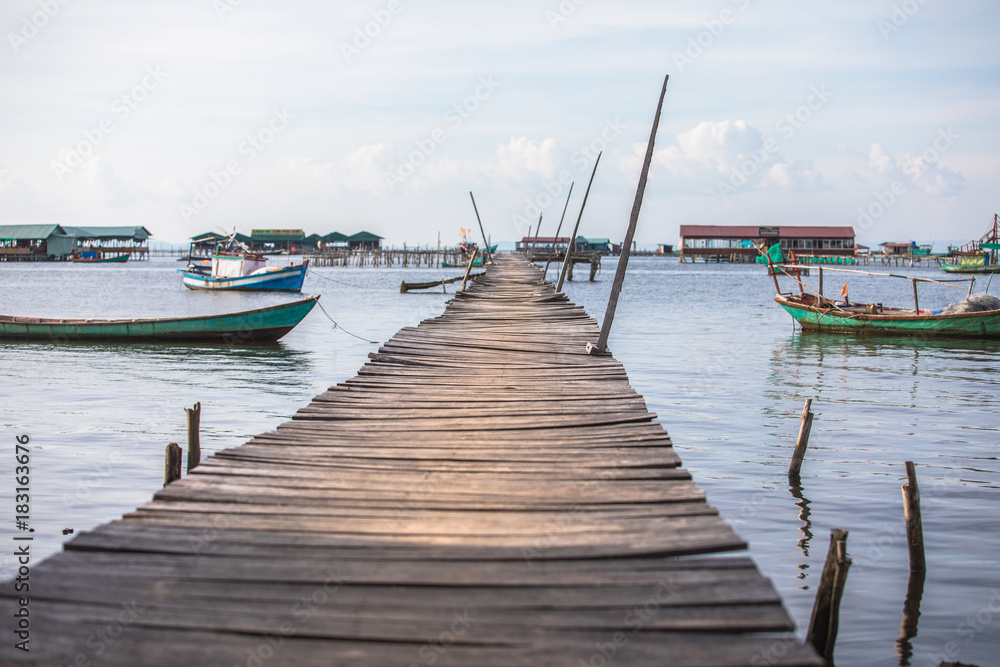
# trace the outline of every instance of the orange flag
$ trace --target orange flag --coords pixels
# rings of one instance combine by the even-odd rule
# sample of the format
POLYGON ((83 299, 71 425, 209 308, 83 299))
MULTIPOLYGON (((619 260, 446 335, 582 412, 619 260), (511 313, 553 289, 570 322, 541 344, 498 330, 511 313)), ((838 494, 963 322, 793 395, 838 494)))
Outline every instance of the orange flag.
POLYGON ((846 282, 845 282, 840 292, 840 297, 843 298, 847 296, 848 294, 848 286, 846 282))

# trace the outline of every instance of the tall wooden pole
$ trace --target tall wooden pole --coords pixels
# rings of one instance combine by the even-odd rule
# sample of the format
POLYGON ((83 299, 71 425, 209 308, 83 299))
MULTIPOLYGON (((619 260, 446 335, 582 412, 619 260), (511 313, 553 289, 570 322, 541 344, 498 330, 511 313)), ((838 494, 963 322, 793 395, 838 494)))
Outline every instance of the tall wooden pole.
POLYGON ((555 247, 565 216, 575 182, 571 182, 571 183, 560 221, 554 236, 553 243, 548 256, 543 274, 543 277, 546 276, 551 262, 551 257, 555 251, 555 247))
POLYGON ((915 571, 920 572, 926 571, 926 563, 923 538, 919 488, 915 471, 915 467, 913 461, 908 461, 904 463, 908 483, 902 486, 902 491, 904 503, 904 516, 906 527, 910 567, 911 572, 915 571))
POLYGON ((664 79, 647 147, 627 230, 622 246, 616 273, 598 342, 596 346, 588 342, 587 351, 591 354, 606 354, 608 340, 629 259, 632 244, 653 154, 655 139, 669 76, 668 74, 664 79))
POLYGON ((570 261, 572 252, 582 217, 601 156, 603 152, 600 152, 596 160, 587 188, 576 223, 567 248, 557 284, 556 291, 561 291, 567 272, 567 267, 570 261))
POLYGON ((482 224, 474 198, 473 194, 470 190, 470 197, 472 201, 485 246, 484 250, 486 263, 490 263, 492 261, 489 243, 482 224))
POLYGON ((810 410, 812 401, 812 398, 807 398, 805 404, 800 423, 800 427, 795 447, 789 468, 789 477, 799 476, 802 464, 808 444, 809 437, 814 416, 810 410))
POLYGON ((535 253, 534 252, 537 246, 538 237, 543 216, 544 215, 540 214, 539 220, 536 226, 534 237, 532 243, 531 249, 531 253, 535 253))
POLYGON ((200 421, 201 405, 199 400, 192 408, 185 408, 187 419, 187 447, 188 451, 187 472, 190 473, 200 462, 200 421))

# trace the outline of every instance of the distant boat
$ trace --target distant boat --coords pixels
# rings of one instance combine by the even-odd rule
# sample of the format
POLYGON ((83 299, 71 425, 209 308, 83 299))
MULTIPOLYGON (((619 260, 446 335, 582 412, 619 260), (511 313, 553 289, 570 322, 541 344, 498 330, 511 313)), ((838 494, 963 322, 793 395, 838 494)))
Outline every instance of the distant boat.
MULTIPOLYGON (((469 258, 473 257, 472 267, 482 267, 485 261, 477 243, 465 241, 459 244, 461 252, 461 262, 441 262, 440 266, 444 268, 463 268, 469 265, 469 258)), ((499 244, 489 245, 490 253, 495 253, 499 244)))
POLYGON ((971 241, 952 253, 954 261, 941 265, 942 270, 951 273, 962 273, 985 274, 1000 273, 1000 258, 997 253, 1000 248, 1000 217, 996 213, 991 226, 978 241, 971 241))
POLYGON ((266 258, 263 254, 246 251, 224 251, 218 250, 211 256, 211 267, 207 272, 191 263, 187 270, 179 270, 183 277, 183 284, 190 289, 215 290, 288 291, 293 292, 301 291, 309 261, 286 267, 268 267, 266 258))
POLYGON ((64 319, 0 316, 0 339, 12 339, 57 342, 119 341, 126 342, 187 341, 236 343, 278 340, 290 331, 309 313, 319 300, 319 296, 313 296, 306 299, 264 308, 227 314, 173 318, 143 319, 64 319))
POLYGON ((74 263, 82 263, 86 264, 99 263, 123 263, 128 261, 129 257, 129 253, 119 254, 106 254, 102 251, 86 250, 77 254, 71 255, 69 259, 74 263))

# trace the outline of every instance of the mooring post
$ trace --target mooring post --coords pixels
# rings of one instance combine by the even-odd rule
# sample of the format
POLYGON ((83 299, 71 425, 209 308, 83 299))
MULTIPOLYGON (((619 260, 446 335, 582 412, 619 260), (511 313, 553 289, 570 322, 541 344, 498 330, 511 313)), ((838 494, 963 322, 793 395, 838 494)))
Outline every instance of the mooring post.
POLYGON ((574 229, 569 241, 556 287, 556 291, 561 291, 566 276, 567 268, 567 264, 569 264, 576 237, 594 178, 603 150, 597 156, 581 207, 574 229))
POLYGON ((472 201, 477 219, 485 245, 484 252, 484 263, 491 263, 491 254, 489 246, 489 242, 485 233, 477 207, 474 198, 473 194, 470 190, 470 197, 472 201))
POLYGON ((832 664, 832 658, 839 625, 839 608, 851 560, 846 553, 846 543, 848 531, 834 528, 831 532, 830 545, 818 588, 806 640, 815 647, 818 653, 832 664))
POLYGON ((551 262, 551 258, 555 251, 555 247, 564 219, 575 183, 575 181, 571 183, 564 208, 557 229, 555 233, 553 242, 548 254, 546 264, 543 273, 543 283, 544 281, 551 262))
POLYGON ((165 455, 164 480, 164 487, 181 478, 182 458, 182 448, 176 443, 170 443, 166 446, 165 455))
POLYGON ((789 476, 795 476, 799 475, 801 466, 803 462, 808 443, 812 423, 814 415, 810 412, 812 398, 808 398, 805 403, 800 423, 800 427, 795 447, 788 471, 789 476))
POLYGON ((904 515, 906 526, 910 568, 911 572, 926 572, 926 564, 923 539, 919 489, 915 472, 915 467, 913 461, 906 461, 905 466, 907 483, 901 486, 904 503, 904 515))
POLYGON ((638 217, 641 206, 653 153, 656 134, 660 117, 669 74, 664 79, 650 135, 625 238, 622 244, 617 269, 603 323, 597 344, 588 343, 586 349, 589 354, 600 355, 607 354, 607 344, 618 300, 622 287, 632 245, 638 217))
POLYGON ((200 402, 196 402, 192 408, 184 408, 187 415, 187 448, 188 452, 187 471, 189 474, 200 462, 200 418, 201 406, 200 402))
POLYGON ((917 280, 915 279, 911 279, 913 292, 915 313, 919 315, 919 304, 918 297, 917 280))
POLYGON ((473 264, 478 254, 478 247, 473 253, 467 265, 465 273, 463 277, 462 283, 461 287, 459 291, 464 291, 466 288, 466 284, 473 264))
POLYGON ((537 224, 535 230, 534 238, 532 242, 531 249, 529 256, 529 261, 531 261, 530 258, 534 253, 536 249, 537 245, 538 237, 543 216, 541 213, 537 224))

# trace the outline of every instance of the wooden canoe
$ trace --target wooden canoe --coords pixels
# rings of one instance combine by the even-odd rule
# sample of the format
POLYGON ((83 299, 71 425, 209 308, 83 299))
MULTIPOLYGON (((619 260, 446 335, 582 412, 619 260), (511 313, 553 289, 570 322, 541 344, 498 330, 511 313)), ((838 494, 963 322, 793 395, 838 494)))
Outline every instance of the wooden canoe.
POLYGON ((236 344, 244 342, 276 341, 289 332, 309 313, 319 300, 319 295, 305 299, 259 309, 226 314, 175 318, 141 319, 62 319, 0 316, 0 339, 47 341, 56 343, 98 341, 146 342, 155 341, 203 341, 236 344))
POLYGON ((812 331, 877 335, 930 337, 949 337, 1000 338, 1000 310, 947 314, 933 314, 923 310, 882 307, 871 304, 839 305, 827 300, 821 300, 810 294, 798 295, 778 295, 773 299, 798 322, 804 331, 812 331))

